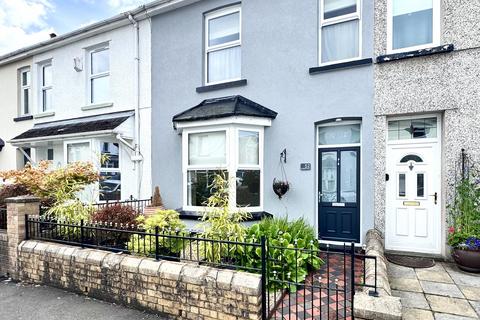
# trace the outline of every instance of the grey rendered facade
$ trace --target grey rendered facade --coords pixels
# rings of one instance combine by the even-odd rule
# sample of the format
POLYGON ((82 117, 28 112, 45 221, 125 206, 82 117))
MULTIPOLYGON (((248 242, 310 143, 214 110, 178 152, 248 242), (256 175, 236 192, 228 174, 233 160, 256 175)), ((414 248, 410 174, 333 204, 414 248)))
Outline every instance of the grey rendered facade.
MULTIPOLYGON (((292 1, 288 0, 245 0, 241 2, 242 17, 241 78, 247 80, 247 85, 199 93, 195 89, 204 85, 204 13, 227 5, 239 3, 232 0, 209 0, 198 2, 152 18, 152 184, 160 186, 165 205, 172 208, 183 208, 182 149, 182 136, 173 128, 172 117, 208 99, 236 95, 241 95, 277 112, 278 116, 264 132, 263 210, 276 216, 287 215, 291 218, 304 217, 318 229, 317 144, 316 131, 318 122, 343 118, 361 119, 360 174, 360 216, 359 227, 362 241, 365 233, 374 226, 374 179, 373 175, 374 165, 373 66, 369 64, 352 68, 333 70, 324 73, 310 74, 308 69, 319 65, 319 0, 292 1), (291 188, 283 199, 279 200, 272 190, 272 180, 279 175, 279 156, 285 148, 288 154, 285 168, 291 188), (300 163, 311 163, 311 171, 300 171, 300 163)), ((361 41, 360 58, 371 58, 373 54, 373 2, 361 0, 361 41)))
MULTIPOLYGON (((443 129, 438 141, 441 145, 441 156, 436 159, 441 176, 438 192, 441 200, 438 204, 440 208, 440 225, 433 231, 440 234, 441 251, 435 253, 446 256, 447 205, 454 193, 455 176, 459 171, 459 158, 462 147, 478 161, 480 154, 480 115, 478 111, 480 63, 480 26, 478 22, 480 7, 477 1, 463 1, 441 0, 440 4, 439 35, 439 45, 445 47, 453 44, 454 50, 426 56, 395 60, 385 63, 376 63, 374 69, 375 91, 374 110, 375 114, 375 227, 388 235, 387 223, 389 206, 386 196, 388 186, 393 180, 386 182, 385 175, 393 173, 388 170, 386 133, 388 129, 388 121, 393 117, 406 116, 438 115, 443 129)), ((387 0, 375 0, 375 57, 387 54, 387 0)))

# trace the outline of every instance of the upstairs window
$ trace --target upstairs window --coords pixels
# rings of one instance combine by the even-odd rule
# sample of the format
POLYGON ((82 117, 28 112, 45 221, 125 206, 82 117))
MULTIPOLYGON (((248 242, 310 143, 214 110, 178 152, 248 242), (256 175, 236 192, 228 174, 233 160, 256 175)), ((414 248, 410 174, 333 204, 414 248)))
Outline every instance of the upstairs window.
POLYGON ((205 55, 205 80, 206 84, 212 84, 235 80, 240 80, 241 76, 241 10, 239 6, 235 6, 210 13, 205 16, 205 24, 206 28, 205 37, 205 46, 206 50, 205 55))
POLYGON ((388 42, 389 40, 388 48, 390 52, 415 50, 438 45, 439 41, 439 24, 440 20, 439 13, 439 0, 389 0, 388 13, 388 42))
POLYGON ((20 69, 20 115, 29 115, 30 113, 31 90, 31 75, 30 68, 20 69))
POLYGON ((110 60, 108 47, 101 47, 91 51, 89 57, 90 61, 89 72, 89 99, 90 104, 97 104, 102 103, 109 102, 110 98, 110 67, 109 60, 110 60))
POLYGON ((320 29, 319 33, 320 39, 320 64, 325 64, 350 60, 355 59, 360 57, 360 22, 361 18, 360 11, 360 0, 320 0, 320 29))
POLYGON ((52 81, 53 76, 52 73, 52 66, 51 62, 44 64, 40 66, 40 98, 41 112, 45 112, 49 111, 53 109, 52 102, 52 92, 53 88, 52 81))

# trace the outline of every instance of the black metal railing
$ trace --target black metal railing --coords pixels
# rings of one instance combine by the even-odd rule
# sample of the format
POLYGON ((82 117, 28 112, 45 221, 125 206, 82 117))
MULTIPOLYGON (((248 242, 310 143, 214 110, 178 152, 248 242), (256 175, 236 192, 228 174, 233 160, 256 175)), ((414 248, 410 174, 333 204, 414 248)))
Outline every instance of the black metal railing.
POLYGON ((7 228, 7 209, 4 207, 0 207, 0 230, 6 230, 7 228))
POLYGON ((138 213, 143 214, 145 207, 147 207, 151 205, 152 201, 151 197, 150 199, 142 199, 138 200, 134 199, 121 201, 108 201, 100 203, 91 204, 92 207, 94 211, 97 211, 110 206, 114 206, 118 205, 125 206, 129 206, 136 210, 138 213))
POLYGON ((377 292, 376 273, 376 257, 364 255, 354 244, 344 244, 342 248, 333 250, 330 246, 314 243, 300 248, 295 241, 293 246, 283 246, 270 244, 265 237, 245 242, 207 238, 203 234, 191 232, 180 232, 173 230, 161 230, 157 227, 153 230, 142 230, 136 226, 89 222, 69 223, 41 218, 26 216, 26 239, 49 241, 78 246, 145 256, 161 260, 188 261, 220 268, 225 268, 262 274, 262 319, 290 319, 293 314, 302 319, 354 319, 353 310, 355 291, 366 287, 371 288, 373 293, 377 292), (375 260, 375 279, 370 283, 366 283, 366 262, 369 258, 375 260))

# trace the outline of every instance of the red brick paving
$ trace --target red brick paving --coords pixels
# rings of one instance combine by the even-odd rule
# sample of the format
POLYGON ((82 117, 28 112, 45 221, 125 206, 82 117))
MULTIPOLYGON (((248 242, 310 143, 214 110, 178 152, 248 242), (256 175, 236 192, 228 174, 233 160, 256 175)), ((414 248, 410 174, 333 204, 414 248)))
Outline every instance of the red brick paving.
MULTIPOLYGON (((270 319, 300 320, 311 319, 319 320, 320 319, 351 319, 351 258, 347 255, 345 259, 343 254, 331 253, 327 255, 322 253, 321 257, 325 263, 320 270, 313 272, 308 275, 304 286, 298 287, 296 292, 290 293, 286 293, 274 312, 270 319), (347 283, 345 287, 345 274, 347 283)), ((359 284, 363 283, 363 260, 357 257, 355 260, 355 282, 359 284)), ((274 299, 280 300, 279 294, 274 299)))

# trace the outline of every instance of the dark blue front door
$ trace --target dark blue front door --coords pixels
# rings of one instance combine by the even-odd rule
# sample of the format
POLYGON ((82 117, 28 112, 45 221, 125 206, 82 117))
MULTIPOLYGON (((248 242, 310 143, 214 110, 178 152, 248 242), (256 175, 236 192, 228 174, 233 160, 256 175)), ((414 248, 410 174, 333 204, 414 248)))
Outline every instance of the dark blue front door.
POLYGON ((319 213, 319 237, 323 240, 343 241, 348 242, 352 241, 356 242, 360 241, 360 147, 346 147, 344 148, 337 148, 319 149, 319 181, 318 189, 319 213))

